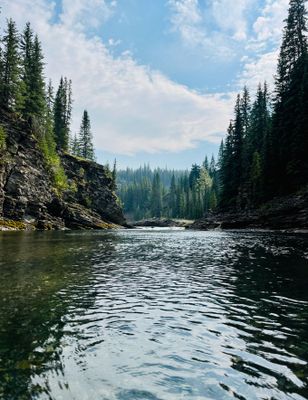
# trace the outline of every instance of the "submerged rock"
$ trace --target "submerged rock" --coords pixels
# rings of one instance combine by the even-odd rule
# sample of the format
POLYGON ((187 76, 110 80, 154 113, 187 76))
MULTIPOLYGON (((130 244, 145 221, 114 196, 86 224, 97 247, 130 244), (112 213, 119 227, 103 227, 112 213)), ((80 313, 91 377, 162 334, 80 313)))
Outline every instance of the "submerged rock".
POLYGON ((108 175, 106 168, 96 163, 80 159, 67 154, 61 155, 61 160, 68 183, 67 187, 61 191, 56 189, 52 174, 36 139, 25 121, 14 119, 10 115, 0 112, 0 124, 6 132, 6 146, 0 150, 0 230, 9 229, 21 229, 31 228, 48 230, 57 229, 105 229, 121 225, 127 225, 113 188, 112 178, 108 175))

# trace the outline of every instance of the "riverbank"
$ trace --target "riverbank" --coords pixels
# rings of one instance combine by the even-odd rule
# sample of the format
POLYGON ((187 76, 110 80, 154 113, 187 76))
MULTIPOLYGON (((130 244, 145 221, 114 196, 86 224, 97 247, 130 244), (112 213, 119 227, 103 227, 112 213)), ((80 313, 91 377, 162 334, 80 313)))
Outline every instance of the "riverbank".
POLYGON ((224 230, 237 229, 255 229, 276 230, 308 232, 308 188, 296 194, 277 198, 256 209, 237 212, 231 211, 212 213, 194 222, 189 228, 195 230, 209 230, 220 229, 224 230))
POLYGON ((139 221, 132 222, 131 225, 135 227, 149 227, 168 228, 187 228, 195 222, 192 220, 179 219, 159 218, 150 218, 152 219, 147 219, 139 221))

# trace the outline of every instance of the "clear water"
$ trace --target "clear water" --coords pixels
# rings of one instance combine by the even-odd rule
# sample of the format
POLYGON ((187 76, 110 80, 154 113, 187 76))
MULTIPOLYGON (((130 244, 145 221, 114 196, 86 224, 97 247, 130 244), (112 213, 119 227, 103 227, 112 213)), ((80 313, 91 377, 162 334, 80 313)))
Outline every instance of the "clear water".
POLYGON ((204 232, 141 230, 139 231, 97 232, 0 233, 0 399, 9 400, 49 399, 60 400, 118 400, 241 399, 308 399, 308 238, 303 236, 270 233, 204 232))

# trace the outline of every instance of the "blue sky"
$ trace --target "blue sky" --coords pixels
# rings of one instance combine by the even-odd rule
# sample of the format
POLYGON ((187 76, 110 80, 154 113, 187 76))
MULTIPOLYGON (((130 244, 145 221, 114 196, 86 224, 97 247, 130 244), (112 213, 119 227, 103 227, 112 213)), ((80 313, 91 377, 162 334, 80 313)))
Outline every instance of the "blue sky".
POLYGON ((83 109, 88 109, 91 118, 98 161, 103 163, 117 158, 120 167, 135 166, 148 162, 152 165, 187 168, 194 162, 201 162, 206 154, 216 153, 232 114, 234 98, 237 91, 246 84, 254 91, 259 81, 266 80, 272 83, 284 19, 287 12, 288 0, 179 0, 3 0, 1 26, 5 17, 14 17, 20 29, 28 19, 42 40, 46 58, 46 74, 56 85, 62 73, 73 80, 74 104, 73 133, 77 131, 83 109))

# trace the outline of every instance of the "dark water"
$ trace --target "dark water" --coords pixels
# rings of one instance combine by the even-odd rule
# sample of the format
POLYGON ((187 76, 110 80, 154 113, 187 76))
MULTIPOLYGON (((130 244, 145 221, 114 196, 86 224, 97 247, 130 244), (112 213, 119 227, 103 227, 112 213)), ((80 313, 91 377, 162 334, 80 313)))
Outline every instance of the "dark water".
POLYGON ((308 239, 303 236, 268 233, 237 233, 166 231, 124 231, 104 233, 0 233, 0 399, 9 400, 25 399, 86 400, 231 399, 308 399, 308 239))

